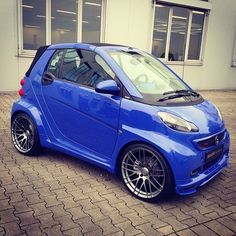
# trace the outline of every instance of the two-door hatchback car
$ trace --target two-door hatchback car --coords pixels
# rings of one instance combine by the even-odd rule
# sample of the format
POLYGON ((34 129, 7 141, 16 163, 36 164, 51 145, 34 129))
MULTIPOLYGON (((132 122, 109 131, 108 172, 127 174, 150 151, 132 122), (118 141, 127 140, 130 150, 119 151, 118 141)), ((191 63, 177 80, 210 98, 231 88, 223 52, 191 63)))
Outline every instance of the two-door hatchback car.
POLYGON ((133 195, 143 200, 154 201, 173 190, 179 194, 191 194, 218 174, 228 164, 229 154, 229 134, 222 119, 220 112, 213 103, 205 99, 198 93, 194 91, 169 68, 150 54, 134 48, 119 45, 71 43, 46 46, 39 48, 31 65, 21 82, 20 99, 13 104, 11 118, 11 133, 13 144, 20 153, 28 155, 35 155, 41 146, 61 151, 87 161, 104 168, 113 173, 119 173, 125 185, 133 195))

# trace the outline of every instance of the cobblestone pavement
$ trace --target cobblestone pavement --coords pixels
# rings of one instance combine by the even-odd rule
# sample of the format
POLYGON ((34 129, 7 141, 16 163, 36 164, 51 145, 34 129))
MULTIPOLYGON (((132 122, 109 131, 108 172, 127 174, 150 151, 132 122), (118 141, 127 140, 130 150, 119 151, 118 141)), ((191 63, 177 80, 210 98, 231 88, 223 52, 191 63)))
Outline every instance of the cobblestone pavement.
POLYGON ((130 235, 148 235, 152 236, 159 235, 179 235, 183 236, 194 235, 226 235, 236 235, 236 143, 236 92, 221 92, 202 92, 203 96, 212 100, 220 107, 227 126, 231 134, 230 167, 222 172, 219 176, 202 188, 195 194, 188 196, 173 196, 154 204, 146 203, 133 198, 126 190, 119 179, 103 170, 64 154, 48 150, 44 151, 40 156, 28 157, 21 155, 15 150, 10 140, 9 126, 10 110, 13 101, 18 96, 14 94, 0 94, 0 235, 53 235, 57 236, 64 235, 130 235))

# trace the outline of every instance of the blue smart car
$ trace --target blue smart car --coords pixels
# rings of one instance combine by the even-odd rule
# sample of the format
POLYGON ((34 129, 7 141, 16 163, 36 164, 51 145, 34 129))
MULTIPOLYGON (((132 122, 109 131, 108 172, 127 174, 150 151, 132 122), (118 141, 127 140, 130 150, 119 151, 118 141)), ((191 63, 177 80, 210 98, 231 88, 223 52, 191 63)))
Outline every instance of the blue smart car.
POLYGON ((55 149, 87 161, 104 168, 113 173, 119 173, 124 183, 131 193, 142 200, 154 201, 173 190, 179 194, 191 194, 218 174, 228 165, 229 153, 229 134, 222 119, 220 112, 215 105, 193 90, 163 63, 149 54, 137 49, 124 46, 104 44, 82 44, 77 43, 46 46, 39 48, 31 65, 21 82, 20 99, 13 104, 11 119, 11 135, 14 146, 21 154, 34 155, 43 147, 55 149))

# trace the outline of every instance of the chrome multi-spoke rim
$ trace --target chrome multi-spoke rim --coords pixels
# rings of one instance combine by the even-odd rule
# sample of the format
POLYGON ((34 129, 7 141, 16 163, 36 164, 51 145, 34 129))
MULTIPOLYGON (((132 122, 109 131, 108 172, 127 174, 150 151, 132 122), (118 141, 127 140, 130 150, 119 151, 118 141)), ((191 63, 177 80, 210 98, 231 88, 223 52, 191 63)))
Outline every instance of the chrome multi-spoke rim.
POLYGON ((143 198, 153 198, 159 195, 162 191, 164 187, 165 183, 165 170, 163 165, 158 154, 151 151, 151 150, 141 147, 143 148, 135 148, 129 151, 124 157, 122 163, 121 169, 123 178, 128 188, 137 196, 143 198))
POLYGON ((12 139, 15 146, 20 152, 26 153, 30 151, 32 149, 34 140, 34 134, 32 125, 28 119, 24 117, 20 116, 18 116, 13 120, 12 127, 12 139))

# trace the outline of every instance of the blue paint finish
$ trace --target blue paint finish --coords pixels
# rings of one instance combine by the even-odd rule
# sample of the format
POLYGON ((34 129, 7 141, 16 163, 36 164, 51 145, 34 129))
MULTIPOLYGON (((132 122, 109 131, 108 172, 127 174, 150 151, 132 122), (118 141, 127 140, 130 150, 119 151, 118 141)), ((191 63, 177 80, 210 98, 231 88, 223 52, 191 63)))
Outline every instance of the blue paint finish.
POLYGON ((12 109, 12 116, 19 111, 27 113, 34 121, 38 129, 41 145, 58 150, 90 162, 106 169, 112 173, 116 172, 121 152, 123 148, 131 143, 145 143, 153 147, 160 152, 170 166, 175 182, 175 189, 178 194, 191 194, 218 174, 222 169, 228 165, 229 153, 229 134, 214 105, 209 101, 205 100, 197 104, 172 106, 167 106, 150 105, 117 95, 98 93, 94 89, 63 81, 56 78, 51 85, 43 86, 41 80, 47 64, 56 49, 74 48, 94 51, 103 58, 115 74, 117 79, 126 89, 131 97, 143 99, 143 97, 116 62, 111 58, 105 49, 128 50, 128 48, 115 46, 97 47, 95 45, 74 43, 76 44, 63 44, 50 46, 38 60, 26 81, 23 87, 26 95, 14 103, 12 109), (169 128, 158 116, 159 111, 167 112, 193 123, 198 127, 199 132, 182 132, 169 128), (208 168, 204 170, 205 154, 224 144, 222 157, 208 168), (220 143, 205 149, 199 149, 197 142, 211 137, 222 132, 226 133, 220 143), (197 169, 198 173, 192 176, 192 172, 197 169))
POLYGON ((95 90, 96 92, 105 94, 118 95, 120 93, 120 89, 117 84, 114 80, 106 80, 101 82, 96 85, 95 90))
POLYGON ((69 142, 73 142, 75 146, 78 144, 88 148, 96 153, 100 153, 108 158, 112 153, 117 137, 117 133, 120 104, 120 97, 114 97, 111 95, 107 95, 96 93, 93 89, 85 88, 81 88, 74 84, 65 83, 60 80, 55 80, 52 86, 45 86, 42 88, 44 101, 45 105, 41 107, 46 113, 50 114, 48 120, 50 126, 54 127, 53 130, 56 130, 55 135, 58 142, 63 142, 64 138, 69 142), (104 147, 104 142, 108 144, 104 147), (69 115, 65 117, 66 114, 70 114, 69 115))

